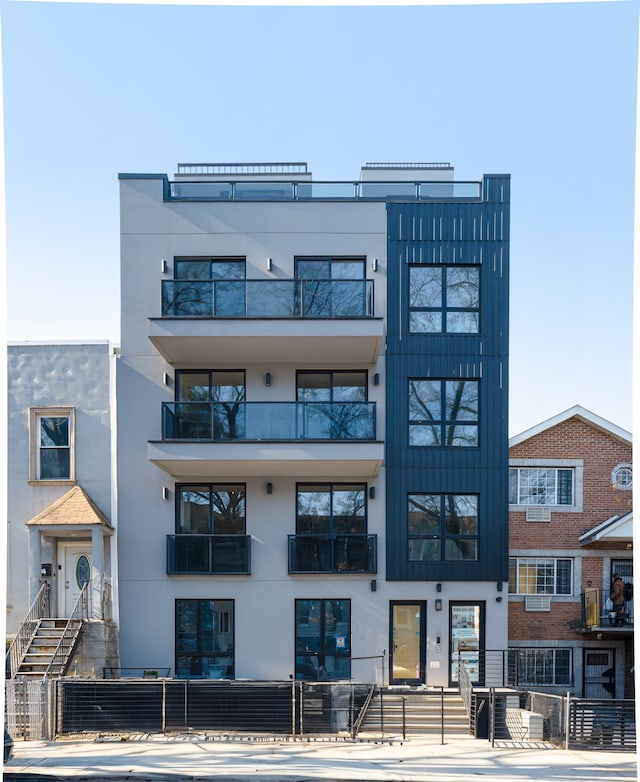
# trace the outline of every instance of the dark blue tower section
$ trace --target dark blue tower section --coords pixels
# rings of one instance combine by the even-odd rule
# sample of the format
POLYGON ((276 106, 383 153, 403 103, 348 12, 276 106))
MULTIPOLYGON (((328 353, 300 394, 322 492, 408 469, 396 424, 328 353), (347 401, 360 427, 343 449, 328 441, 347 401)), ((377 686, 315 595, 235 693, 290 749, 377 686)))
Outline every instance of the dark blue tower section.
POLYGON ((387 255, 388 305, 386 359, 386 424, 387 580, 445 580, 502 581, 508 578, 508 329, 510 176, 484 175, 479 199, 387 204, 388 251, 387 255), (460 388, 473 400, 464 410, 454 396, 460 388))

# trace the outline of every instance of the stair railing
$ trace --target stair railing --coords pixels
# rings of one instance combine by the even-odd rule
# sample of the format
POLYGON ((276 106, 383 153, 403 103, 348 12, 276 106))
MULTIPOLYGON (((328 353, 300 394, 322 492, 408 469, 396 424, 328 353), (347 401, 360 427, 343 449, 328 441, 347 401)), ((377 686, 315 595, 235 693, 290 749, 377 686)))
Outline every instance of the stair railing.
POLYGON ((41 619, 46 618, 49 614, 49 586, 47 582, 43 582, 36 597, 31 605, 27 614, 21 623, 17 633, 7 652, 6 658, 9 662, 10 678, 15 677, 36 632, 41 619))
POLYGON ((376 685, 372 685, 360 710, 360 712, 352 727, 352 739, 356 739, 367 712, 367 711, 375 693, 376 685))
POLYGON ((63 673, 70 654, 73 650, 82 625, 82 620, 88 618, 88 612, 89 582, 84 584, 69 618, 68 619, 55 651, 47 668, 43 677, 45 679, 50 677, 53 670, 58 669, 59 674, 63 673))

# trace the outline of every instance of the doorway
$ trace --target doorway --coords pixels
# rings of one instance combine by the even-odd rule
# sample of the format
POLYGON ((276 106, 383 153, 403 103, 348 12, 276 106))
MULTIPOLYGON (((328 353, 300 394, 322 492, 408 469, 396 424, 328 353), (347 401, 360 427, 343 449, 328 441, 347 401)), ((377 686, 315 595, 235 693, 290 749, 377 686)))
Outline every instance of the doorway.
POLYGON ((449 670, 450 686, 455 686, 458 681, 458 670, 461 663, 465 665, 473 684, 484 685, 484 658, 485 642, 484 638, 485 612, 485 606, 483 602, 455 602, 451 601, 450 606, 449 670))
POLYGON ((58 608, 60 617, 68 617, 72 613, 84 584, 92 580, 93 572, 92 549, 91 543, 77 542, 79 543, 60 543, 58 547, 59 580, 58 585, 58 608))
POLYGON ((390 605, 390 663, 389 684, 398 684, 419 685, 425 683, 425 676, 426 601, 392 601, 390 605))
POLYGON ((615 653, 613 649, 584 649, 583 668, 583 697, 595 699, 610 699, 615 697, 615 653))

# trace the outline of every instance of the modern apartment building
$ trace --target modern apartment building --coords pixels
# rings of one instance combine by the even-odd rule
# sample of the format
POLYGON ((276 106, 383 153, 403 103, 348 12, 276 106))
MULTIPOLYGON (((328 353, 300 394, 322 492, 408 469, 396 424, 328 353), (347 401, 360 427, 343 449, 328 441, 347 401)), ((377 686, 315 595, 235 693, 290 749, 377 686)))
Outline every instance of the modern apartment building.
POLYGON ((459 654, 468 659, 479 681, 483 650, 507 650, 508 480, 507 400, 508 342, 509 176, 489 174, 474 182, 456 182, 449 164, 366 164, 357 181, 315 182, 305 164, 180 165, 172 182, 166 174, 121 174, 121 352, 117 372, 120 632, 122 669, 169 669, 175 677, 287 680, 293 678, 446 686, 456 681, 459 654))
POLYGON ((631 434, 580 406, 576 406, 510 439, 510 550, 509 643, 517 658, 519 684, 559 692, 572 691, 576 696, 590 698, 634 698, 634 642, 632 468, 631 434), (617 573, 628 587, 619 600, 611 597, 613 579, 617 573))

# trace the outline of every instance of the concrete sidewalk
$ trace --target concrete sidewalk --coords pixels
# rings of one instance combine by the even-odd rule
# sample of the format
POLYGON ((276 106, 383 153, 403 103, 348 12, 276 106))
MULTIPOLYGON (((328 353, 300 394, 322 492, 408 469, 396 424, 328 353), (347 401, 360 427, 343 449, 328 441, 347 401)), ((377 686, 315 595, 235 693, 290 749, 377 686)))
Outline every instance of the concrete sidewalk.
POLYGON ((440 744, 439 739, 421 738, 387 743, 269 739, 253 740, 190 735, 171 738, 145 735, 124 740, 75 740, 16 742, 14 757, 5 769, 5 780, 29 780, 45 774, 47 779, 96 780, 155 780, 214 780, 220 782, 251 779, 255 782, 302 782, 308 780, 348 780, 362 782, 459 782, 469 776, 502 782, 525 782, 532 779, 578 782, 619 782, 637 779, 636 754, 601 751, 564 751, 543 743, 527 748, 512 744, 492 748, 488 741, 462 737, 440 744))

